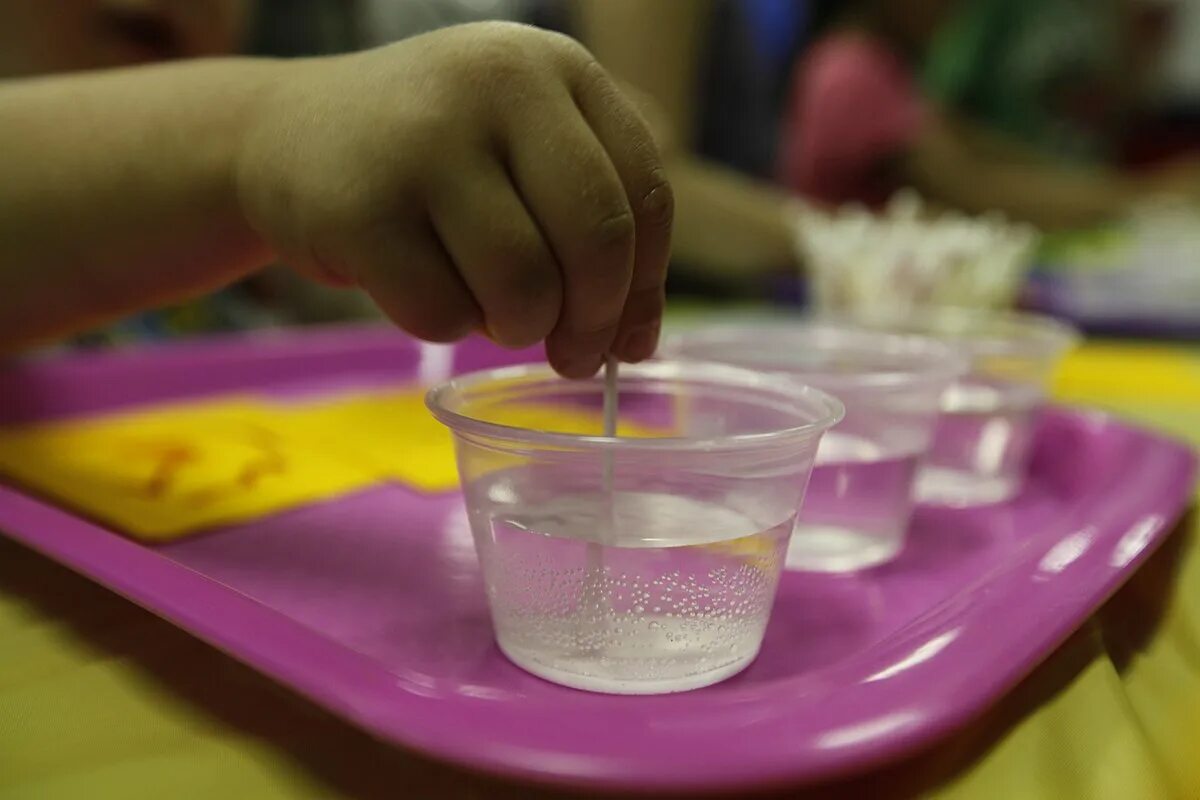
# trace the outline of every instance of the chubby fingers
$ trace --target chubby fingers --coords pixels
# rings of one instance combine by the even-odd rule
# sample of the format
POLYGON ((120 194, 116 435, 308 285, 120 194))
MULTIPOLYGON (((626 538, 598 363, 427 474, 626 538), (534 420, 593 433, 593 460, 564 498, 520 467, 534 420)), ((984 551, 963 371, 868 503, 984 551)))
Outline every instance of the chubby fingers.
POLYGON ((660 325, 673 203, 655 145, 644 122, 603 71, 588 57, 565 67, 568 78, 559 91, 542 98, 543 109, 535 115, 516 113, 510 115, 506 135, 506 157, 512 180, 554 255, 561 274, 562 304, 557 321, 546 341, 547 357, 556 370, 571 378, 594 374, 609 351, 626 360, 638 360, 652 354, 660 325))
POLYGON ((494 341, 507 347, 525 347, 544 340, 556 326, 560 315, 564 288, 559 264, 540 230, 499 161, 481 156, 458 172, 458 176, 433 189, 428 203, 433 225, 481 313, 481 328, 494 341))
POLYGON ((648 126, 633 104, 597 66, 589 69, 576 96, 580 109, 609 155, 620 179, 634 217, 636 235, 632 276, 612 352, 625 361, 637 361, 651 356, 657 345, 664 307, 666 278, 674 209, 674 196, 663 169, 658 149, 648 126))
POLYGON ((548 360, 563 376, 584 377, 595 373, 608 353, 632 362, 653 354, 663 313, 665 273, 669 254, 673 199, 652 136, 641 116, 582 47, 564 38, 538 38, 534 53, 491 38, 490 55, 465 65, 453 86, 473 101, 446 102, 449 112, 439 106, 441 94, 425 102, 416 117, 438 135, 425 137, 424 161, 406 150, 399 173, 414 176, 412 193, 397 201, 386 192, 368 194, 373 203, 361 216, 385 222, 364 237, 370 243, 346 254, 361 267, 352 271, 393 319, 419 337, 442 341, 479 328, 500 344, 517 347, 545 340, 548 360))
POLYGON ((395 324, 420 339, 435 342, 458 341, 483 324, 483 314, 457 270, 438 235, 428 220, 409 220, 405 225, 378 225, 372 230, 356 237, 346 251, 347 260, 355 264, 355 279, 395 324))

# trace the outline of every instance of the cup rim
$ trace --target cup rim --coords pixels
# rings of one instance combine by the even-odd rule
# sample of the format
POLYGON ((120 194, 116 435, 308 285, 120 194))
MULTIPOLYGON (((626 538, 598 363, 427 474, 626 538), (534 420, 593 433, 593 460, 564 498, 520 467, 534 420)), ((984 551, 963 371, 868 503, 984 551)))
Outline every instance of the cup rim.
POLYGON ((924 336, 959 347, 970 356, 1022 356, 1038 358, 1055 358, 1078 344, 1084 338, 1076 327, 1057 318, 1033 312, 1002 309, 983 309, 955 306, 919 306, 902 313, 865 312, 842 318, 873 329, 924 336), (954 332, 939 328, 939 323, 969 331, 971 326, 991 326, 992 330, 977 336, 955 336, 954 332))
POLYGON ((528 380, 530 384, 560 382, 564 385, 596 384, 602 391, 603 375, 575 381, 561 377, 546 363, 522 364, 482 370, 455 377, 430 389, 425 396, 426 406, 435 417, 457 434, 479 436, 521 445, 555 446, 589 450, 626 450, 668 452, 705 452, 753 449, 818 436, 840 421, 846 413, 842 402, 832 395, 782 375, 764 373, 723 364, 676 360, 654 360, 633 364, 621 364, 620 378, 670 381, 685 384, 720 384, 729 389, 746 389, 774 396, 774 408, 789 407, 799 415, 806 414, 817 417, 805 423, 771 430, 706 437, 656 437, 650 438, 594 435, 530 429, 479 419, 452 409, 450 401, 465 392, 493 382, 528 380))
POLYGON ((735 365, 732 361, 700 352, 688 353, 691 349, 736 344, 791 347, 818 346, 811 340, 822 335, 844 339, 858 352, 893 352, 927 359, 923 363, 894 367, 880 365, 847 372, 828 371, 820 366, 812 367, 763 364, 752 369, 791 376, 795 379, 818 383, 833 390, 894 389, 907 388, 928 383, 948 383, 969 373, 969 361, 960 349, 933 336, 865 327, 848 320, 826 316, 767 321, 762 324, 742 323, 723 324, 674 333, 667 337, 659 351, 670 357, 735 365))

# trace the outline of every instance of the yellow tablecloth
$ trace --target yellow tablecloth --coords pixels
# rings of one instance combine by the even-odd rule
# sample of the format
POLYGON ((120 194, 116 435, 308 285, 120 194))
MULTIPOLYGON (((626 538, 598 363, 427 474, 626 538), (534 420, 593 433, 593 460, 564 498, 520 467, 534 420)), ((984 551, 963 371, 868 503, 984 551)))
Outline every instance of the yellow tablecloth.
MULTIPOLYGON (((9 541, 0 539, 0 799, 157 798, 538 797, 544 794, 456 771, 383 745, 131 604, 9 541)), ((991 798, 1007 800, 1152 800, 1200 798, 1200 546, 1195 518, 1188 518, 1134 578, 1087 624, 985 717, 922 756, 845 783, 780 796, 991 798)), ((1058 386, 1061 399, 1107 406, 1148 424, 1157 425, 1200 445, 1200 357, 1187 350, 1091 345, 1071 359, 1058 386)))

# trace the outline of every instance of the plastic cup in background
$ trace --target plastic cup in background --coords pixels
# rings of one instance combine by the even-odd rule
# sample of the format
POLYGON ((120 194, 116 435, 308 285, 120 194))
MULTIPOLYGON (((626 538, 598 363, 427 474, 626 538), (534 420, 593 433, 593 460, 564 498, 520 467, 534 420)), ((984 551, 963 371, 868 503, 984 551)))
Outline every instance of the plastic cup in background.
POLYGON ((902 549, 913 506, 913 486, 920 461, 930 446, 941 398, 951 382, 965 372, 965 361, 953 347, 925 337, 887 333, 835 322, 809 320, 761 325, 724 326, 680 334, 666 340, 663 352, 671 357, 719 362, 776 374, 786 374, 838 397, 846 407, 845 420, 823 438, 787 558, 788 568, 828 571, 858 570, 888 561, 902 549))
POLYGON ((953 383, 942 398, 942 411, 931 448, 918 476, 916 490, 918 501, 939 505, 972 506, 1003 502, 1015 496, 1023 485, 1036 427, 1036 412, 1045 402, 1050 377, 1060 360, 1080 339, 1073 327, 1048 317, 1027 313, 931 308, 893 320, 872 317, 871 324, 932 336, 957 348, 969 359, 969 373, 953 383))
POLYGON ((540 364, 511 367, 460 377, 431 390, 426 400, 434 415, 452 430, 464 495, 500 649, 517 665, 552 682, 593 691, 632 694, 676 692, 712 684, 742 671, 758 654, 795 517, 822 434, 842 417, 841 403, 817 390, 798 386, 788 379, 720 365, 653 362, 620 367, 620 435, 606 438, 601 432, 602 378, 568 382, 540 364))

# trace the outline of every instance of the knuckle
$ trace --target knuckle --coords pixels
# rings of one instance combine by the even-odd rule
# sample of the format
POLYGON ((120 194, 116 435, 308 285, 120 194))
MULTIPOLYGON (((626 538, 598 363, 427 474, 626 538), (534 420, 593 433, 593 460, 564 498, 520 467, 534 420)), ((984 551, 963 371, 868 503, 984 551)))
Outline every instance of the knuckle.
POLYGON ((597 221, 590 225, 589 240, 597 250, 602 252, 625 251, 631 250, 636 235, 636 221, 631 209, 627 205, 600 217, 597 221))
POLYGON ((542 339, 553 329, 558 317, 561 296, 557 283, 543 272, 534 270, 523 270, 513 274, 505 281, 503 298, 498 301, 494 313, 489 315, 489 328, 499 343, 510 346, 521 347, 533 344, 542 339))
POLYGON ((528 81, 532 75, 551 66, 566 46, 559 40, 570 41, 568 37, 512 22, 490 22, 477 25, 478 34, 470 44, 461 62, 461 69, 470 77, 489 86, 512 87, 514 79, 528 81))
POLYGON ((501 344, 514 347, 528 346, 544 338, 556 323, 562 300, 562 287, 556 264, 541 241, 530 237, 514 237, 507 243, 494 247, 494 287, 486 309, 491 335, 501 344))
POLYGON ((675 204, 673 188, 661 168, 654 168, 651 172, 649 187, 642 195, 639 202, 638 215, 638 222, 643 225, 647 225, 656 229, 669 229, 673 223, 675 204))
POLYGON ((557 295, 560 290, 557 269, 545 245, 539 238, 529 234, 513 234, 491 245, 494 261, 494 267, 500 274, 497 279, 501 294, 519 303, 538 300, 557 295))
POLYGON ((619 324, 619 317, 613 316, 603 320, 589 323, 580 321, 566 329, 565 333, 573 344, 586 351, 593 351, 600 352, 606 349, 615 337, 619 324))
POLYGON ((481 235, 486 242, 486 246, 499 268, 513 272, 542 267, 546 259, 546 249, 532 224, 525 224, 518 213, 513 212, 500 219, 485 220, 480 223, 482 228, 481 235))
POLYGON ((475 34, 471 43, 472 49, 478 53, 509 53, 517 53, 527 48, 531 38, 537 38, 538 30, 516 22, 491 20, 473 25, 466 29, 475 34))
POLYGON ((494 44, 508 47, 524 56, 548 61, 559 66, 572 66, 580 68, 596 61, 589 50, 576 39, 564 33, 518 22, 506 21, 488 21, 461 26, 475 33, 474 44, 494 44))
POLYGON ((565 57, 569 58, 569 64, 577 74, 580 87, 591 89, 598 89, 607 93, 616 91, 610 75, 600 62, 596 60, 589 51, 580 44, 571 40, 576 50, 566 53, 565 57))
POLYGON ((527 54, 508 44, 491 46, 478 60, 474 77, 487 88, 520 86, 520 82, 528 81, 531 70, 530 60, 527 54))
POLYGON ((492 28, 490 24, 463 43, 459 58, 445 65, 440 72, 439 80, 445 82, 449 94, 454 95, 457 103, 482 101, 486 97, 507 96, 517 87, 530 84, 536 71, 536 61, 521 38, 501 29, 492 28))
POLYGON ((661 318, 665 302, 665 293, 662 283, 636 290, 631 290, 627 298, 622 317, 622 326, 636 326, 654 323, 658 322, 661 318))
POLYGON ((528 267, 507 270, 499 283, 500 289, 500 301, 508 313, 517 318, 531 319, 545 313, 546 307, 557 305, 560 295, 560 287, 556 276, 546 269, 527 266, 528 267))
POLYGON ((577 70, 584 76, 597 72, 607 77, 607 74, 589 50, 577 40, 567 35, 560 33, 553 33, 549 41, 558 57, 569 69, 577 70))

